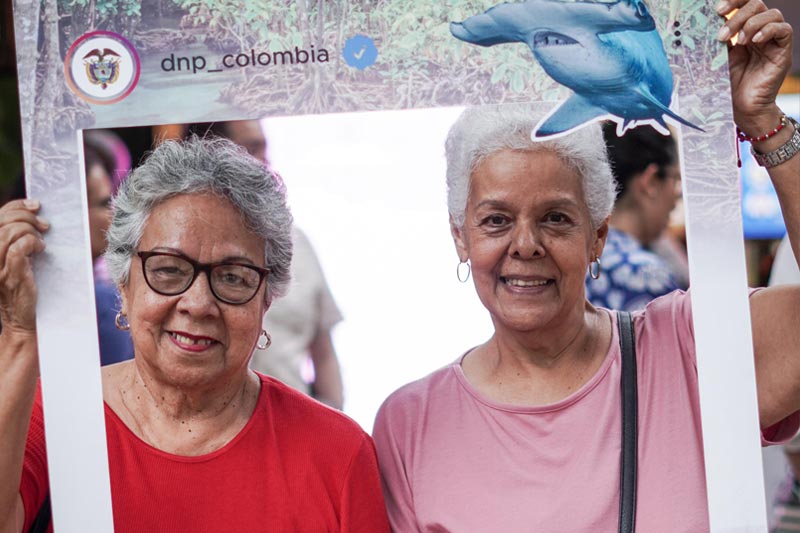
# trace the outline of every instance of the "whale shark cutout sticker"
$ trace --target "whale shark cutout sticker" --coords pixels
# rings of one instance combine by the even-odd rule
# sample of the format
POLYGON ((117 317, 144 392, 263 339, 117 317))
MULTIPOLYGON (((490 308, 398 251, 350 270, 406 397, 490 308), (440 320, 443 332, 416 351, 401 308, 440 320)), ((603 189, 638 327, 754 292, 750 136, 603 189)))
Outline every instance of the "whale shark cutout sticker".
POLYGON ((567 2, 560 0, 529 0, 518 3, 501 3, 461 22, 451 22, 450 29, 453 36, 465 42, 482 46, 521 42, 527 45, 546 73, 557 82, 573 91, 572 95, 537 124, 532 133, 532 139, 539 140, 564 135, 592 121, 609 119, 616 122, 618 135, 639 125, 649 124, 664 135, 670 135, 666 121, 705 131, 670 110, 673 87, 673 79, 664 48, 653 18, 642 0, 619 0, 613 3, 582 0, 567 2))

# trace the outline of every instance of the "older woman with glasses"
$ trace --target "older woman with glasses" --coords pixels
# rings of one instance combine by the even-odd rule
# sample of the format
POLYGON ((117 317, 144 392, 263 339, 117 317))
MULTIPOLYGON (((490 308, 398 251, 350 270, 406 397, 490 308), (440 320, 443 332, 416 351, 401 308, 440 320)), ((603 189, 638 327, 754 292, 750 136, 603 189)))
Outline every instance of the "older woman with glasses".
MULTIPOLYGON (((108 233, 107 263, 122 298, 117 327, 131 330, 135 359, 103 368, 103 386, 115 531, 388 531, 372 440, 353 421, 272 379, 249 370, 248 365, 254 346, 267 347, 271 340, 260 324, 273 299, 282 295, 289 281, 291 217, 280 182, 259 162, 228 141, 194 139, 184 144, 165 142, 125 182, 116 198, 114 218, 108 233)), ((48 494, 41 398, 37 383, 37 344, 35 326, 36 289, 29 258, 45 248, 41 236, 49 224, 37 215, 38 202, 25 200, 7 204, 0 211, 0 386, 0 531, 28 531, 48 494)))

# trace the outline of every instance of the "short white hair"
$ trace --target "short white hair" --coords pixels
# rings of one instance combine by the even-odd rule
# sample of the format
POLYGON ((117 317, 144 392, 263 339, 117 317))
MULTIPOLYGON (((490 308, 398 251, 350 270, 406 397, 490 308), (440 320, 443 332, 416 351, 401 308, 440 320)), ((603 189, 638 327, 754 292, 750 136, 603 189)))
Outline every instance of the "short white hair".
POLYGON ((504 149, 522 151, 551 151, 581 176, 585 199, 593 226, 597 229, 612 211, 616 194, 616 183, 609 164, 601 127, 595 123, 584 126, 572 133, 547 141, 532 141, 531 136, 532 129, 552 109, 550 104, 513 104, 472 107, 465 110, 450 129, 446 142, 448 211, 456 226, 463 227, 470 185, 471 175, 481 162, 490 155, 504 149))

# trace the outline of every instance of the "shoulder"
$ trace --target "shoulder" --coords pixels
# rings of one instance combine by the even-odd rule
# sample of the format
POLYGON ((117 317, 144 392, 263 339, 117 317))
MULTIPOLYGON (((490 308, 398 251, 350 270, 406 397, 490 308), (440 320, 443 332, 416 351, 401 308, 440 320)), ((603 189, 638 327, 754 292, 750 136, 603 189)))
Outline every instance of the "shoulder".
POLYGON ((292 263, 293 291, 298 287, 312 287, 316 288, 323 283, 324 275, 318 256, 311 242, 305 233, 300 230, 297 226, 293 226, 292 235, 293 246, 292 263))
MULTIPOLYGON (((685 324, 690 330, 693 337, 692 322, 693 318, 692 303, 692 291, 678 289, 652 300, 643 310, 635 312, 634 316, 639 318, 651 328, 657 329, 662 328, 666 325, 678 323, 685 324)), ((749 288, 748 293, 749 297, 764 291, 764 288, 749 288)))
POLYGON ((362 476, 370 477, 372 471, 377 480, 377 459, 373 440, 356 422, 344 414, 313 399, 268 376, 259 375, 262 381, 262 392, 254 417, 255 426, 259 428, 255 434, 260 435, 258 443, 261 450, 265 445, 278 451, 283 468, 300 472, 312 469, 317 477, 327 480, 331 487, 339 487, 347 479, 362 476))
POLYGON ((401 387, 391 394, 384 402, 380 409, 389 408, 398 408, 404 406, 411 406, 424 404, 434 398, 448 395, 456 379, 454 371, 454 366, 458 365, 458 362, 454 362, 431 373, 424 377, 409 383, 401 387))
POLYGON ((691 298, 691 291, 675 290, 667 294, 654 299, 642 310, 633 313, 636 335, 636 343, 637 349, 646 352, 671 353, 677 351, 693 363, 695 350, 691 298))
POLYGON ((262 414, 267 416, 284 435, 296 437, 324 435, 326 440, 334 439, 344 444, 349 442, 359 446, 366 434, 356 422, 343 413, 327 406, 294 389, 272 377, 257 373, 261 381, 262 390, 257 408, 262 414))
POLYGON ((412 431, 418 424, 419 418, 428 408, 433 403, 448 402, 449 399, 454 398, 457 392, 457 379, 454 367, 459 362, 454 362, 433 372, 426 376, 403 386, 394 392, 383 402, 376 416, 375 427, 376 439, 379 432, 390 429, 396 431, 412 431))
POLYGON ((306 260, 311 260, 316 261, 316 255, 313 247, 307 235, 301 230, 297 226, 293 226, 292 230, 293 254, 306 260))
POLYGON ((684 322, 691 326, 692 318, 691 291, 685 291, 678 289, 652 300, 640 311, 634 312, 634 317, 649 329, 662 329, 666 326, 675 325, 676 322, 684 322))

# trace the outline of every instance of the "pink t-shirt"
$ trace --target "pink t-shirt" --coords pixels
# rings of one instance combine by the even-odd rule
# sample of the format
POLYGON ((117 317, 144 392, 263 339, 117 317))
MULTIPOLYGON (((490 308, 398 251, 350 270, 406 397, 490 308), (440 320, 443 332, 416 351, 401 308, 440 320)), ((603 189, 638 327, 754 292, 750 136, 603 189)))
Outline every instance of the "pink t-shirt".
MULTIPOLYGON (((458 361, 400 389, 387 399, 377 416, 374 433, 390 519, 395 532, 612 532, 618 529, 621 433, 620 354, 616 314, 612 313, 613 337, 607 357, 595 375, 577 391, 556 404, 533 407, 502 404, 485 397, 469 384, 458 361)), ((639 399, 637 531, 673 533, 709 531, 697 379, 689 294, 677 291, 652 302, 643 312, 634 313, 639 399)), ((800 418, 795 414, 768 431, 773 440, 787 439, 800 427, 800 418)))

